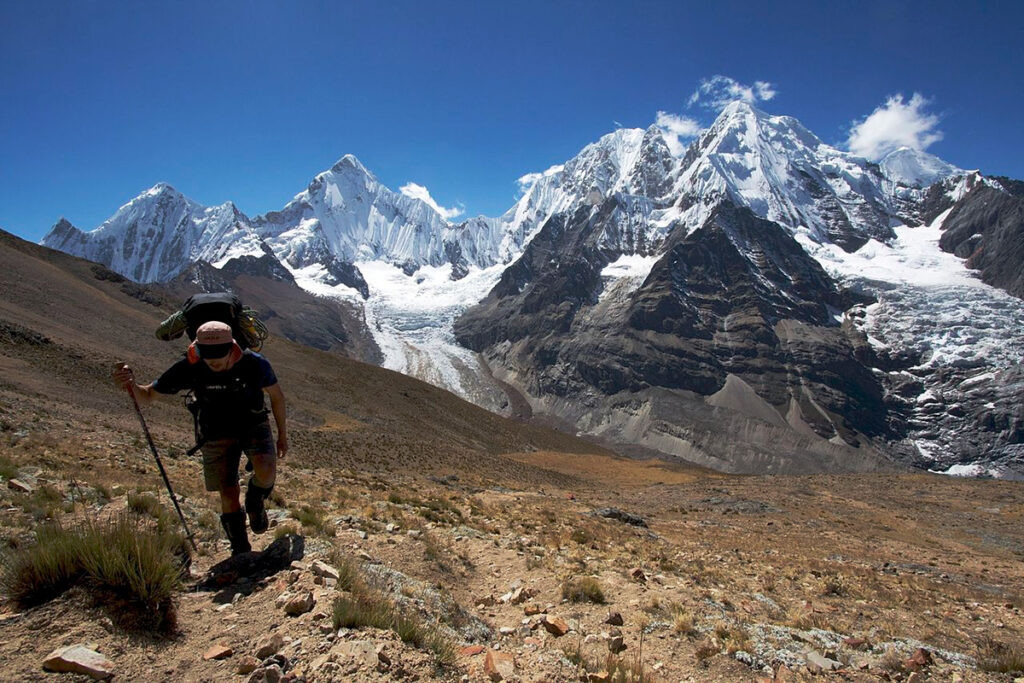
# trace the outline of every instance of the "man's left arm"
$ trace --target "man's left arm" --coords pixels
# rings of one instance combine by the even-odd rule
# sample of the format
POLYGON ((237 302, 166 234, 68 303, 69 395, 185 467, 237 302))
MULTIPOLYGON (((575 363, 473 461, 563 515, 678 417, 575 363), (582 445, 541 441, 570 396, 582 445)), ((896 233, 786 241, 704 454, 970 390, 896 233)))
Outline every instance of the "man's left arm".
POLYGON ((284 394, 278 382, 263 388, 270 398, 271 408, 275 420, 277 431, 277 445, 278 458, 284 458, 288 450, 288 445, 286 421, 286 406, 284 394))

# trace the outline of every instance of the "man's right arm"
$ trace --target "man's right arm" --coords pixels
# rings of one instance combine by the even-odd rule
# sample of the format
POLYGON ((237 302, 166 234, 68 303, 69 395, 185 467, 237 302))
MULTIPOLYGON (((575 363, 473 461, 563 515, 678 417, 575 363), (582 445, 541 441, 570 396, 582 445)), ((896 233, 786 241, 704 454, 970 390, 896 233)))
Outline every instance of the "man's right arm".
POLYGON ((127 391, 131 390, 139 400, 140 404, 147 404, 151 403, 154 397, 160 394, 153 387, 153 383, 145 385, 141 385, 135 382, 133 371, 127 364, 120 364, 115 369, 113 374, 115 381, 123 390, 127 391))

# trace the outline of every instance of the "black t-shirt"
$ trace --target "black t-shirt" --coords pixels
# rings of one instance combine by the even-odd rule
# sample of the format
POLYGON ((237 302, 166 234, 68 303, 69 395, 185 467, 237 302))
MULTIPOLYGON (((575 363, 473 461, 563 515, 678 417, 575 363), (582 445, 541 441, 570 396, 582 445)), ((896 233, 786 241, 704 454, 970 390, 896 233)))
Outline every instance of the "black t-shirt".
POLYGON ((239 436, 267 419, 263 392, 263 388, 274 385, 278 381, 270 364, 261 354, 246 350, 240 360, 227 371, 215 372, 204 362, 190 363, 187 357, 180 360, 163 373, 153 384, 153 390, 163 394, 175 394, 182 391, 193 390, 199 407, 199 424, 204 440, 239 436))

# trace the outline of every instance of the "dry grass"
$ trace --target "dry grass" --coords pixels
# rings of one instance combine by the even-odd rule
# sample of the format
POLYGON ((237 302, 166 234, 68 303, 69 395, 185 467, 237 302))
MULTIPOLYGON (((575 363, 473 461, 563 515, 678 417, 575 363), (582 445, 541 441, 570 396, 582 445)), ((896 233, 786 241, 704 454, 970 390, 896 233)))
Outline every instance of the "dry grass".
POLYGON ((608 673, 608 680, 617 683, 648 683, 656 679, 653 674, 646 669, 640 656, 630 657, 608 653, 603 656, 589 656, 584 652, 581 641, 576 642, 562 647, 562 652, 571 663, 576 666, 579 673, 580 680, 587 680, 587 674, 608 673))
POLYGON ((369 627, 392 631, 398 635, 402 641, 432 652, 440 666, 454 665, 456 653, 455 645, 438 628, 423 621, 418 615, 406 612, 378 591, 372 588, 351 567, 346 570, 346 581, 349 585, 349 594, 340 596, 333 603, 332 622, 335 629, 369 627))
POLYGON ((49 601, 83 579, 87 579, 87 585, 121 622, 134 628, 165 630, 174 626, 172 597, 180 584, 182 567, 179 557, 187 556, 182 536, 161 527, 145 523, 136 515, 124 515, 103 523, 87 522, 68 529, 58 524, 47 525, 37 530, 34 544, 15 551, 4 560, 1 583, 5 596, 22 605, 34 605, 49 601))
POLYGON ((997 673, 1024 675, 1024 652, 987 636, 978 646, 978 668, 983 671, 997 673))
POLYGON ((604 604, 606 600, 600 581, 596 578, 591 576, 585 576, 581 577, 573 577, 566 580, 562 583, 561 590, 561 594, 562 598, 574 603, 579 603, 588 602, 596 604, 604 604))

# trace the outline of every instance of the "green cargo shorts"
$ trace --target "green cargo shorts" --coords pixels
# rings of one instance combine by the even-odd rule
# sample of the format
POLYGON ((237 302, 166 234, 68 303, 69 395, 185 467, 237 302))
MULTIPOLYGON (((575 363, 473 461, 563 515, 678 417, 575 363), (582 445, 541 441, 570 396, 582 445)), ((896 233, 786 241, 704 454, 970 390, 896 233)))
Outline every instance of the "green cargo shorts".
POLYGON ((269 422, 263 422, 253 427, 243 438, 231 438, 208 440, 201 446, 205 487, 207 491, 219 491, 239 485, 239 466, 243 451, 255 463, 261 464, 268 459, 272 460, 276 458, 276 449, 269 422))

